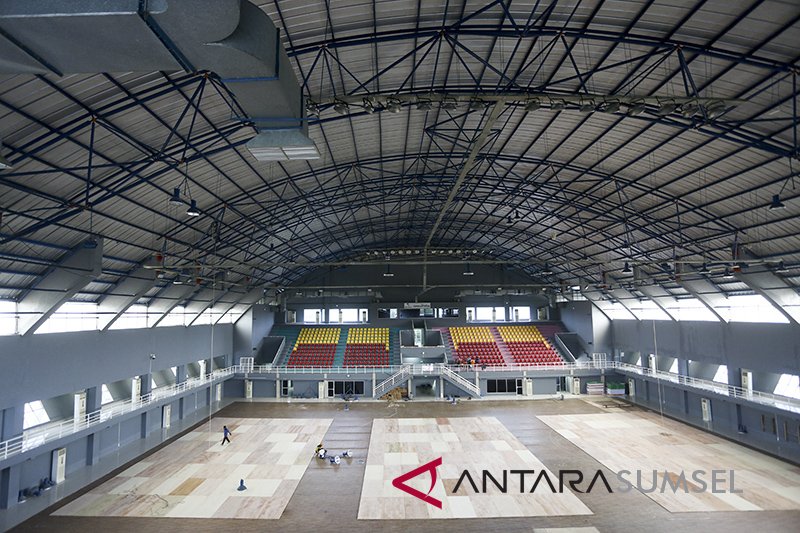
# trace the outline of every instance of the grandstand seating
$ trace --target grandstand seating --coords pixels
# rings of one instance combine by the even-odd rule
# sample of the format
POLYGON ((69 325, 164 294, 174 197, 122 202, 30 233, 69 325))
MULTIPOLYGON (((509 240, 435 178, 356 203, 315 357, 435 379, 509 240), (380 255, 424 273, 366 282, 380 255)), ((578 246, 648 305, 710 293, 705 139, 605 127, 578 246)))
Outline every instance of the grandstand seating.
POLYGON ((466 364, 470 358, 480 365, 495 366, 505 365, 505 361, 496 343, 489 327, 469 326, 471 327, 450 327, 449 332, 453 345, 453 353, 457 363, 466 364))
POLYGON ((560 364, 564 362, 558 354, 552 347, 536 326, 528 325, 524 326, 498 326, 497 329, 504 341, 516 363, 522 365, 551 365, 560 364))
POLYGON ((333 365, 336 348, 341 332, 341 328, 303 328, 300 332, 295 345, 288 359, 287 366, 291 367, 304 366, 319 366, 328 367, 333 365))
POLYGON ((389 365, 389 328, 378 328, 360 327, 358 328, 349 328, 347 338, 347 342, 344 357, 344 366, 384 366, 389 365))

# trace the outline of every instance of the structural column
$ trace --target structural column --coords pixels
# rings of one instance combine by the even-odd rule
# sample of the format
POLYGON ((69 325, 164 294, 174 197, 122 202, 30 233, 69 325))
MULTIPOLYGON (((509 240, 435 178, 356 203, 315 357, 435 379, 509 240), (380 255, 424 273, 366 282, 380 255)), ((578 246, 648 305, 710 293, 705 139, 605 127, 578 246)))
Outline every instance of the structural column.
MULTIPOLYGON (((152 391, 152 374, 148 373, 140 375, 141 389, 141 396, 143 397, 149 395, 152 391)), ((146 438, 149 433, 151 414, 150 416, 149 408, 145 408, 141 416, 141 438, 146 438)))
MULTIPOLYGON (((98 386, 92 387, 86 389, 86 410, 87 414, 95 413, 100 410, 102 406, 102 385, 98 386)), ((86 464, 91 465, 96 464, 100 457, 100 439, 98 433, 93 432, 88 435, 87 442, 86 464)))
MULTIPOLYGON (((21 465, 14 465, 0 471, 0 509, 7 509, 15 505, 17 502, 18 493, 20 489, 20 481, 21 465)), ((0 413, 2 420, 0 426, 0 442, 21 436, 23 432, 24 414, 24 404, 19 404, 2 410, 0 413)), ((0 449, 0 455, 4 451, 0 449)))
MULTIPOLYGON (((176 386, 186 382, 187 378, 187 368, 185 364, 176 366, 176 386)), ((182 395, 179 400, 178 407, 178 412, 179 420, 183 420, 185 415, 185 405, 186 397, 182 395)))

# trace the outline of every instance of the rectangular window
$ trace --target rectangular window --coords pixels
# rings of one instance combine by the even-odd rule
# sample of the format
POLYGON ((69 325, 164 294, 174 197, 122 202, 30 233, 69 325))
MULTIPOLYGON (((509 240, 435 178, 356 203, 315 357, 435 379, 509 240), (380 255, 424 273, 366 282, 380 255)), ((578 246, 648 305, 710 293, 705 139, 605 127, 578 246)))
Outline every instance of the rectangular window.
POLYGON ((36 330, 34 334, 42 334, 60 332, 89 331, 98 329, 98 308, 97 304, 89 302, 66 302, 59 307, 57 311, 48 318, 41 327, 36 330))
POLYGON ((493 393, 501 394, 508 393, 522 395, 522 386, 521 379, 489 379, 487 382, 487 393, 493 393))
POLYGON ((303 309, 303 323, 310 324, 315 324, 322 323, 323 320, 322 311, 321 309, 303 309))
POLYGON ((38 400, 24 404, 23 429, 26 429, 50 422, 49 416, 43 406, 42 401, 38 400))
POLYGON ((13 335, 17 333, 17 303, 10 300, 0 300, 0 335, 13 335))
POLYGON ((512 310, 511 320, 518 322, 529 322, 531 319, 530 306, 514 306, 512 310))
POLYGON ((328 384, 328 397, 341 396, 350 396, 355 395, 359 396, 364 394, 364 381, 330 381, 328 384))
POLYGON ((745 295, 729 296, 726 300, 726 305, 714 308, 727 322, 756 322, 779 323, 789 323, 789 320, 783 314, 761 295, 755 294, 751 295, 745 295))

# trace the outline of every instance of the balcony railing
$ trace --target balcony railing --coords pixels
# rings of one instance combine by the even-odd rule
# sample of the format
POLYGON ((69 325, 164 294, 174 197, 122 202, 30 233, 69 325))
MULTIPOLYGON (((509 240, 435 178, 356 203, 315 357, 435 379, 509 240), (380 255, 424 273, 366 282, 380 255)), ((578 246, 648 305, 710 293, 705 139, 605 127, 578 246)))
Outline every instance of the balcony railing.
POLYGON ((80 419, 71 419, 39 426, 24 431, 22 435, 5 441, 0 442, 0 461, 15 455, 43 445, 63 437, 68 436, 121 415, 141 409, 166 398, 177 396, 188 390, 197 388, 234 375, 233 367, 229 367, 198 378, 193 378, 181 383, 166 387, 157 388, 150 393, 135 399, 131 399, 104 406, 99 410, 93 412, 80 419))

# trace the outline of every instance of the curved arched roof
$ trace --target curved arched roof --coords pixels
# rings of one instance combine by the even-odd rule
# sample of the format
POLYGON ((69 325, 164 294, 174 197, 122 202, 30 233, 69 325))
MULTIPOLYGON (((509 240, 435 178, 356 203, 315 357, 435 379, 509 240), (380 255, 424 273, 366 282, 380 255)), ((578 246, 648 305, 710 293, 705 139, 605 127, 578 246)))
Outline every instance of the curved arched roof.
MULTIPOLYGON (((276 0, 255 2, 277 25, 306 99, 319 105, 320 114, 309 118, 309 134, 322 154, 319 160, 270 163, 255 161, 243 144, 254 135, 253 125, 234 119, 227 90, 218 78, 200 73, 116 73, 59 77, 22 75, 0 77, 0 135, 3 155, 14 167, 0 172, 0 297, 19 298, 72 249, 92 235, 105 237, 103 274, 78 297, 98 301, 156 253, 164 253, 172 266, 193 269, 209 285, 217 270, 225 270, 236 294, 254 287, 288 285, 323 263, 358 261, 379 250, 472 249, 552 284, 577 278, 602 282, 603 272, 629 260, 654 273, 661 261, 728 261, 735 242, 752 257, 800 264, 800 202, 790 175, 798 173, 797 124, 800 5, 790 0, 656 2, 652 1, 383 1, 337 2, 276 0), (703 110, 688 118, 678 111, 661 116, 652 98, 724 100, 728 111, 713 120, 703 110), (650 97, 646 111, 629 117, 624 106, 614 112, 582 112, 572 102, 581 95, 602 99, 650 97), (170 192, 185 181, 204 215, 191 219, 167 203, 170 192), (530 92, 568 99, 566 110, 552 110, 548 104, 527 112, 530 92), (458 97, 458 108, 417 109, 416 99, 458 97), (343 115, 333 109, 336 101, 376 97, 374 113, 353 104, 343 115), (497 106, 469 106, 469 98, 504 98, 497 106), (779 193, 786 210, 768 210, 773 196, 779 193), (401 97, 398 113, 386 108, 389 97, 401 97), (91 185, 86 189, 91 144, 91 185), (555 273, 542 274, 545 261, 555 273)), ((149 291, 142 302, 163 294, 168 278, 149 291)))

